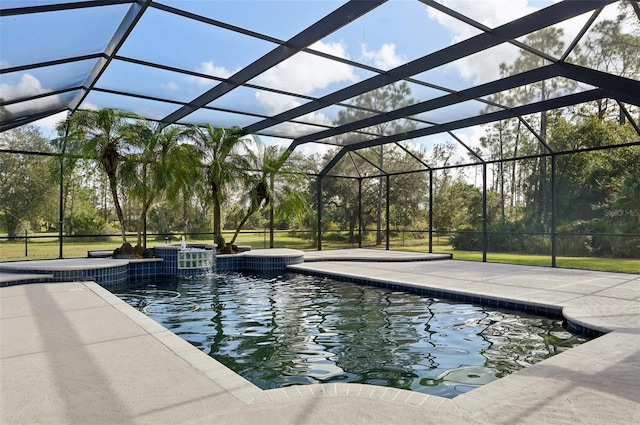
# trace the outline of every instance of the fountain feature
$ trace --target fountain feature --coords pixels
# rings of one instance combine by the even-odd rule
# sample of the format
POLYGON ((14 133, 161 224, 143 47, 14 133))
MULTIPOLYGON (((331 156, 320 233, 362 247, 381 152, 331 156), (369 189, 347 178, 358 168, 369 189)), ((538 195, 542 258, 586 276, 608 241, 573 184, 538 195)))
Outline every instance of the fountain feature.
POLYGON ((178 252, 178 275, 181 276, 195 275, 207 273, 212 271, 214 262, 213 257, 213 251, 201 248, 189 247, 186 243, 185 237, 183 234, 180 248, 178 252))

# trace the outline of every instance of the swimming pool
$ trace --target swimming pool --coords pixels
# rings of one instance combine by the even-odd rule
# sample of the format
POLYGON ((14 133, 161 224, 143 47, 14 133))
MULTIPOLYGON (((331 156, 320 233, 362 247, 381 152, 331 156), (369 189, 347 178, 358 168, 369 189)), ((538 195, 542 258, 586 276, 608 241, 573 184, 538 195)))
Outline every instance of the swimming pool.
POLYGON ((351 382, 387 386, 451 398, 588 340, 563 329, 561 321, 473 305, 451 302, 408 293, 336 281, 332 279, 295 274, 270 278, 232 273, 185 279, 142 281, 138 287, 117 295, 226 366, 263 389, 310 383, 351 382))

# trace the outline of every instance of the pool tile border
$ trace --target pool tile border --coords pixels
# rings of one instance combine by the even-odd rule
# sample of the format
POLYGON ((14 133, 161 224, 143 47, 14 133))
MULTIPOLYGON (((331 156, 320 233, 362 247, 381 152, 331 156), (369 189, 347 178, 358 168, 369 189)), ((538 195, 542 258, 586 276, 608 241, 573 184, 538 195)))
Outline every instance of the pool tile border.
POLYGON ((105 288, 94 282, 81 282, 89 289, 134 322, 163 345, 239 400, 248 405, 286 401, 296 399, 306 399, 318 397, 358 397, 410 405, 440 412, 443 410, 460 412, 451 399, 401 389, 354 383, 339 383, 300 385, 264 390, 260 388, 206 354, 199 349, 122 300, 105 288))
MULTIPOLYGON (((536 315, 540 315, 557 319, 564 319, 562 307, 548 304, 514 300, 464 291, 439 289, 391 280, 357 276, 346 273, 314 270, 289 266, 287 271, 320 277, 327 277, 342 281, 360 285, 373 286, 391 290, 404 291, 423 296, 460 302, 477 304, 489 307, 503 309, 520 311, 536 315)), ((607 333, 596 330, 589 330, 599 336, 607 333)), ((584 328, 577 324, 573 324, 578 328, 584 328)))
MULTIPOLYGON (((462 394, 453 399, 406 390, 355 383, 340 383, 297 385, 287 387, 263 390, 195 347, 94 282, 84 282, 88 287, 139 325, 169 349, 239 400, 248 405, 275 403, 319 397, 358 397, 408 405, 435 412, 464 416, 478 401, 474 398, 462 394)), ((322 277, 328 277, 356 284, 381 287, 393 290, 400 290, 426 296, 479 304, 522 311, 556 317, 562 317, 562 309, 556 306, 531 303, 523 303, 456 291, 449 291, 402 283, 381 279, 366 278, 345 274, 322 271, 296 270, 296 266, 290 266, 287 270, 322 277)))
MULTIPOLYGON (((607 313, 627 314, 626 308, 621 312, 613 310, 616 306, 605 304, 584 305, 584 310, 574 305, 564 308, 560 314, 574 317, 576 324, 599 328, 608 335, 576 348, 559 354, 536 365, 493 382, 475 390, 450 399, 402 390, 359 384, 342 383, 295 386, 275 390, 261 390, 168 330, 121 300, 94 282, 78 282, 89 287, 115 308, 135 322, 143 329, 181 358, 239 400, 248 405, 267 403, 286 403, 294 400, 321 397, 357 397, 399 404, 424 409, 426 415, 437 412, 469 419, 494 411, 517 395, 527 394, 532 384, 531 377, 541 378, 552 372, 552 378, 561 373, 561 369, 566 367, 572 370, 573 365, 585 363, 580 359, 590 359, 607 345, 604 340, 610 341, 623 339, 628 346, 630 337, 637 341, 640 334, 633 321, 622 322, 618 328, 605 324, 600 328, 598 322, 592 323, 595 316, 591 310, 595 307, 607 313)), ((452 299, 452 293, 466 302, 486 301, 490 305, 502 302, 550 310, 557 314, 560 309, 557 305, 514 300, 493 295, 485 295, 455 290, 428 288, 440 298, 452 299)), ((316 275, 326 276, 359 284, 389 285, 392 289, 412 291, 416 288, 422 289, 421 285, 379 278, 368 278, 347 273, 319 271, 316 275)), ((292 266, 291 271, 314 274, 303 268, 299 272, 292 266)), ((636 314, 634 305, 629 305, 629 314, 636 314)), ((602 360, 605 365, 613 354, 602 360)))

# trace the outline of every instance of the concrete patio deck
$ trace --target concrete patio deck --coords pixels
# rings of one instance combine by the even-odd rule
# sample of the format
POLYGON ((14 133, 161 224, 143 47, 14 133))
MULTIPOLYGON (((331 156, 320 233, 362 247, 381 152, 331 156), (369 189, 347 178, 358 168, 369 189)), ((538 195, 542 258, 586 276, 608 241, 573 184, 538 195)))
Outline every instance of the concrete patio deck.
MULTIPOLYGON (((385 251, 358 250, 349 254, 354 259, 366 257, 366 261, 320 261, 296 265, 292 269, 429 287, 564 309, 564 314, 592 328, 610 333, 451 400, 395 389, 356 384, 339 384, 298 386, 262 391, 93 282, 35 283, 0 288, 0 424, 358 424, 640 424, 640 275, 516 266, 447 260, 441 261, 375 262, 384 259, 385 251)), ((340 254, 327 250, 327 256, 340 254)))

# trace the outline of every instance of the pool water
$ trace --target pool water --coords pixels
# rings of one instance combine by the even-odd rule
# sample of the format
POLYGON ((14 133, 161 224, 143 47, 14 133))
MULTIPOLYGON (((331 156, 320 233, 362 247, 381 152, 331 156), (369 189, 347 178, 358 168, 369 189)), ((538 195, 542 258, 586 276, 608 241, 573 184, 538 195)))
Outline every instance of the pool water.
POLYGON ((584 342, 586 338, 570 333, 562 327, 561 321, 473 305, 445 301, 408 293, 336 281, 331 279, 294 274, 270 278, 232 274, 219 274, 197 278, 147 282, 118 296, 223 364, 261 388, 267 389, 299 384, 346 382, 387 386, 451 398, 584 342))

